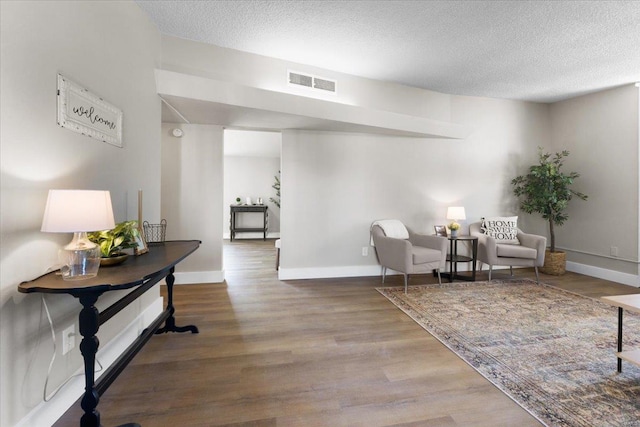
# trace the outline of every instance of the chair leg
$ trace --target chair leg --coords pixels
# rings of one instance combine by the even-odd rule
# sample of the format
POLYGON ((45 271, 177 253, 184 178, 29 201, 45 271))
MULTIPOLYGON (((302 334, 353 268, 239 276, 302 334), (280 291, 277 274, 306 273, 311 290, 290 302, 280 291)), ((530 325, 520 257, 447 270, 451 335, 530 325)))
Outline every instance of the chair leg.
POLYGON ((386 267, 383 266, 382 269, 382 283, 386 282, 385 281, 386 273, 386 267))
POLYGON ((277 248, 276 260, 276 264, 275 268, 277 272, 279 270, 280 256, 280 248, 277 248))
POLYGON ((407 294, 408 286, 408 279, 409 275, 405 273, 404 276, 405 292, 405 294, 407 294))
POLYGON ((483 263, 479 261, 478 260, 478 265, 477 269, 478 267, 478 272, 482 272, 483 267, 483 263))
POLYGON ((537 266, 534 266, 535 273, 536 277, 536 281, 538 285, 539 283, 539 279, 538 270, 537 266))
POLYGON ((441 280, 440 269, 437 269, 438 279, 439 285, 443 284, 442 283, 441 280))
POLYGON ((510 274, 513 278, 513 268, 514 267, 510 266, 510 274))
POLYGON ((492 270, 492 266, 490 263, 489 268, 488 282, 489 281, 491 281, 492 270))

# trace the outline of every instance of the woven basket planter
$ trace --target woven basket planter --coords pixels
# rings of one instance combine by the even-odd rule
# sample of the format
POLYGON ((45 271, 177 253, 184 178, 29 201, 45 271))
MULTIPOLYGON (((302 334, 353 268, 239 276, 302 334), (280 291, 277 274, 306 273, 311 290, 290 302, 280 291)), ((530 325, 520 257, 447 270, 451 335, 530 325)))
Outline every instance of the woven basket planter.
POLYGON ((539 269, 543 274, 556 275, 556 276, 563 275, 566 271, 566 253, 561 251, 551 252, 547 249, 545 252, 545 259, 543 267, 539 269))

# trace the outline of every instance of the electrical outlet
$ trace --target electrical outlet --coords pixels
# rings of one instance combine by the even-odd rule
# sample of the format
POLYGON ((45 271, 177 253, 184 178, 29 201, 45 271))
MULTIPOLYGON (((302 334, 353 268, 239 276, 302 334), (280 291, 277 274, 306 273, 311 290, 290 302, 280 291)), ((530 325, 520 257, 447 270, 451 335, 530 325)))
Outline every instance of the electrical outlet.
POLYGON ((65 355, 75 347, 75 329, 74 325, 71 325, 62 332, 62 354, 65 355))
POLYGON ((610 255, 614 257, 617 257, 618 255, 618 248, 614 246, 611 246, 610 249, 610 255))
POLYGON ((367 255, 368 257, 368 250, 369 248, 365 246, 366 247, 362 247, 362 256, 366 257, 367 255))

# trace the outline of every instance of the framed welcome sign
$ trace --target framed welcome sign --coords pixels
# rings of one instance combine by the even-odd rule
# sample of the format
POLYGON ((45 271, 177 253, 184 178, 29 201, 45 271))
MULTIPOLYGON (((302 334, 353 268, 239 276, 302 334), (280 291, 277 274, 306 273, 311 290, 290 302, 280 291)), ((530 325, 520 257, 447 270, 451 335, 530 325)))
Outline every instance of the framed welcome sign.
POLYGON ((122 124, 123 114, 121 110, 58 73, 57 83, 58 115, 57 119, 60 126, 122 148, 122 124))

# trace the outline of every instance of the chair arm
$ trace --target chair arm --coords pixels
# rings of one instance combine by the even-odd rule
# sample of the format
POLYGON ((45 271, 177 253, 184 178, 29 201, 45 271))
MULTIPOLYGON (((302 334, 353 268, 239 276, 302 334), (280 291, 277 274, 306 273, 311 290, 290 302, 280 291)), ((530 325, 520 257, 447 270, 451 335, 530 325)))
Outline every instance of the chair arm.
POLYGON ((414 233, 410 232, 409 240, 413 245, 418 246, 426 247, 432 249, 445 251, 446 253, 447 247, 447 238, 439 236, 431 235, 426 235, 414 233))
POLYGON ((411 243, 407 240, 394 238, 383 236, 376 236, 375 241, 375 247, 379 262, 383 266, 400 272, 407 273, 411 271, 412 263, 412 258, 411 243))
POLYGON ((413 245, 418 246, 424 247, 440 251, 441 253, 441 257, 440 268, 444 268, 446 264, 447 249, 448 239, 444 237, 432 235, 426 235, 414 233, 409 230, 410 237, 409 239, 413 245))
POLYGON ((497 264, 497 244, 496 239, 490 236, 483 234, 476 234, 476 237, 478 237, 478 258, 480 261, 490 265, 497 264))
POLYGON ((544 262, 546 246, 546 237, 542 236, 524 233, 519 231, 517 236, 519 240, 521 245, 524 246, 535 249, 537 251, 536 266, 542 266, 544 262))

